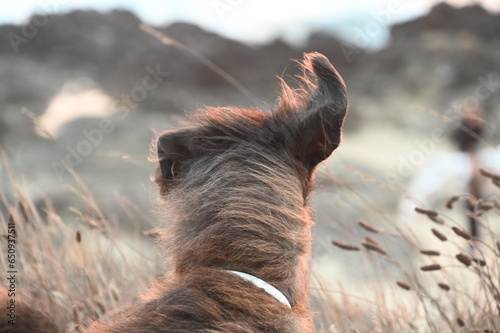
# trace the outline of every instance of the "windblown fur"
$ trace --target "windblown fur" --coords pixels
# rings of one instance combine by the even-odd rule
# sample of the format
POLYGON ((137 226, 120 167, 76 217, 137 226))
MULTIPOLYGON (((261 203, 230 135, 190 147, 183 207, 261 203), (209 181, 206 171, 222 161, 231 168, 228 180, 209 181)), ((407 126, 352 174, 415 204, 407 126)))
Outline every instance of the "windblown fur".
POLYGON ((340 143, 341 129, 347 106, 346 90, 342 79, 326 58, 318 53, 305 54, 301 65, 303 69, 302 87, 295 91, 284 84, 279 106, 271 114, 255 109, 221 108, 208 108, 198 111, 192 118, 188 127, 163 133, 158 139, 156 147, 158 168, 155 181, 159 187, 166 228, 160 230, 160 238, 168 253, 173 267, 173 271, 154 287, 145 303, 126 311, 109 324, 96 326, 91 332, 302 332, 313 332, 312 315, 309 308, 308 268, 311 244, 310 228, 312 224, 306 203, 312 187, 313 171, 317 164, 327 158, 340 143), (229 273, 225 269, 237 270, 251 274, 273 285, 289 297, 292 305, 290 309, 251 283, 229 273))

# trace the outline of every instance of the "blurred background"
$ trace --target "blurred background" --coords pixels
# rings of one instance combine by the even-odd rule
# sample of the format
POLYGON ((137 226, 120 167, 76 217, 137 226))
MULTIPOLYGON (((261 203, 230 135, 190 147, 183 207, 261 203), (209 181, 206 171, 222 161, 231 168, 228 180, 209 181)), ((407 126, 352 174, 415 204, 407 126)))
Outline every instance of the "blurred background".
MULTIPOLYGON (((384 229, 413 223, 402 201, 405 196, 415 205, 424 201, 411 191, 411 180, 434 156, 458 150, 450 138, 465 110, 481 108, 483 128, 478 148, 487 150, 486 164, 499 166, 500 114, 500 2, 493 0, 436 2, 432 0, 408 1, 388 0, 339 2, 315 0, 304 2, 228 0, 192 1, 73 1, 54 0, 3 3, 0 19, 0 145, 3 152, 0 173, 3 194, 6 199, 15 198, 15 190, 8 180, 13 176, 42 213, 48 197, 59 214, 71 220, 84 203, 67 194, 76 181, 68 167, 78 174, 102 209, 125 235, 132 230, 148 230, 159 222, 151 206, 158 193, 150 180, 156 166, 148 161, 149 147, 155 132, 181 125, 186 114, 204 105, 272 108, 279 91, 280 77, 293 86, 297 68, 293 59, 301 59, 304 52, 317 51, 326 55, 345 79, 349 93, 350 105, 342 145, 329 161, 321 167, 318 177, 321 186, 312 201, 316 220, 314 261, 320 275, 327 279, 337 279, 340 266, 350 282, 367 278, 359 272, 349 273, 349 263, 354 259, 331 246, 332 239, 357 241, 365 236, 354 225, 360 218, 384 229), (164 44, 140 28, 142 22, 150 25, 172 40, 164 44), (134 214, 122 209, 125 201, 134 214), (212 63, 227 74, 214 71, 212 63)), ((446 184, 438 198, 425 204, 442 207, 444 198, 465 190, 446 184)))

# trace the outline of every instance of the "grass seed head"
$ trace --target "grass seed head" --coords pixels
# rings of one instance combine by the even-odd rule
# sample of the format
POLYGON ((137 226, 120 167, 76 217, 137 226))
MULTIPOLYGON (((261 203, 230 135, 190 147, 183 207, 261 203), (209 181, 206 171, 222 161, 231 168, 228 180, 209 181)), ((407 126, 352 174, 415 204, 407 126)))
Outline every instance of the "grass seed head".
POLYGON ((335 246, 341 249, 349 251, 360 251, 360 247, 356 245, 350 244, 343 242, 332 240, 331 243, 335 246))
POLYGON ((106 312, 106 307, 103 303, 99 301, 95 301, 96 308, 100 311, 101 314, 105 314, 106 312))
POLYGON ((432 271, 441 270, 442 267, 438 264, 430 264, 432 265, 428 265, 420 267, 421 270, 424 271, 432 271))
POLYGON ((478 205, 479 201, 475 198, 469 196, 465 198, 466 203, 469 208, 469 209, 474 210, 474 208, 478 205))
POLYGON ((387 253, 387 252, 382 245, 372 238, 367 236, 366 238, 365 236, 365 242, 362 243, 362 244, 366 249, 374 251, 384 255, 388 254, 387 253))
POLYGON ((362 228, 370 232, 375 233, 379 233, 380 231, 381 230, 374 226, 373 226, 362 220, 359 220, 358 223, 362 228))
POLYGON ((424 215, 437 217, 438 216, 438 212, 434 210, 427 209, 419 207, 415 207, 415 211, 421 214, 425 214, 424 215))
POLYGON ((487 178, 489 178, 493 180, 494 181, 500 181, 500 174, 496 173, 480 168, 479 170, 481 174, 482 175, 487 178))
POLYGON ((26 208, 22 201, 19 201, 18 205, 25 222, 27 223, 31 222, 30 221, 27 209, 26 208))
POLYGON ((376 245, 380 244, 374 239, 368 236, 365 237, 365 242, 370 243, 376 245))
POLYGON ((473 237, 470 233, 460 228, 453 226, 452 229, 456 234, 463 238, 467 240, 471 240, 473 237))
POLYGON ((467 255, 468 254, 462 253, 460 253, 456 255, 456 259, 466 266, 470 266, 472 262, 472 258, 467 255))
POLYGON ((482 267, 486 266, 486 261, 482 259, 475 258, 471 258, 473 259, 471 260, 477 264, 482 267))
POLYGON ((438 286, 442 289, 446 291, 449 291, 451 289, 450 286, 444 283, 438 283, 438 286))
POLYGON ((446 224, 444 222, 444 219, 438 216, 428 215, 427 215, 429 219, 438 224, 442 225, 446 224))
POLYGON ((439 239, 442 241, 447 241, 447 237, 443 234, 437 230, 433 228, 431 230, 434 235, 439 239))
POLYGON ((495 206, 493 202, 481 202, 478 208, 483 211, 488 211, 494 208, 495 206))
POLYGON ((410 284, 407 283, 402 281, 398 281, 396 282, 398 286, 405 290, 410 290, 411 288, 410 284))
POLYGON ((420 254, 421 253, 425 255, 432 256, 440 256, 440 252, 439 251, 431 250, 420 250, 420 254))
POLYGON ((452 209, 455 202, 459 200, 460 198, 460 196, 455 195, 453 196, 446 202, 446 206, 448 209, 452 209))

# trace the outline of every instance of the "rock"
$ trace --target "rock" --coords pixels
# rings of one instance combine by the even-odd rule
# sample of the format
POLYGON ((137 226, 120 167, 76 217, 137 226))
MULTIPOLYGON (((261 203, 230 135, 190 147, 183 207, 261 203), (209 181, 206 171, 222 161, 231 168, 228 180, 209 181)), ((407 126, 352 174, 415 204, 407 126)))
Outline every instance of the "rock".
POLYGON ((410 39, 422 34, 430 32, 444 32, 454 34, 462 32, 467 32, 487 41, 496 41, 500 33, 500 14, 494 14, 486 10, 479 5, 473 5, 460 8, 456 8, 444 2, 434 6, 428 14, 410 21, 394 25, 391 29, 391 33, 394 40, 397 41, 410 39))

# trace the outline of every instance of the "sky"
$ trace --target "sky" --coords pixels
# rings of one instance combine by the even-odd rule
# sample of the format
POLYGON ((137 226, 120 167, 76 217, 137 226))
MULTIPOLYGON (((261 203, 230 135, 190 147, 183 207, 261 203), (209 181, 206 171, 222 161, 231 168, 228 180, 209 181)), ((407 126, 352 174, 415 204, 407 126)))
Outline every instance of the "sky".
MULTIPOLYGON (((361 34, 372 33, 371 40, 372 45, 364 45, 369 48, 376 48, 388 40, 388 26, 393 23, 404 21, 425 14, 438 0, 359 0, 355 1, 309 0, 297 2, 281 0, 72 0, 20 0, 16 1, 0 0, 0 24, 10 23, 19 24, 25 23, 33 13, 64 13, 74 9, 93 9, 105 12, 117 8, 131 10, 144 21, 153 25, 164 25, 177 21, 191 22, 230 38, 253 44, 264 43, 279 37, 293 43, 301 43, 312 30, 327 30, 347 40, 352 40, 361 34)), ((500 12, 500 0, 447 0, 452 5, 461 6, 479 3, 493 11, 500 12)))

